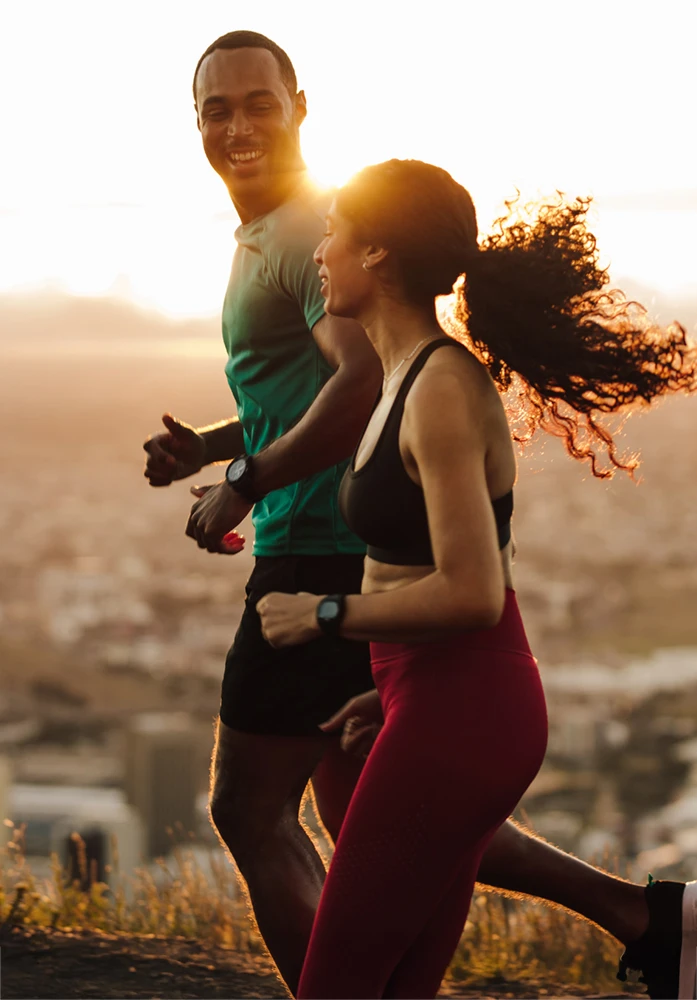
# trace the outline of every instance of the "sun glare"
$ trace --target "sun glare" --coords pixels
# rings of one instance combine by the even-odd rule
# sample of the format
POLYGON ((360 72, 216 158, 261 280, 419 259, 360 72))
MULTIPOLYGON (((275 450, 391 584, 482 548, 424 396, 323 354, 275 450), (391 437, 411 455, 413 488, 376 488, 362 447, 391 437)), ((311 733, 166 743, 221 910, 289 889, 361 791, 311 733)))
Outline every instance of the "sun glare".
MULTIPOLYGON (((414 18, 396 17, 394 5, 357 0, 338 30, 315 0, 306 0, 301 19, 286 5, 270 0, 252 26, 279 41, 293 58, 310 109, 302 130, 303 151, 312 175, 321 186, 340 186, 363 166, 393 157, 422 159, 442 165, 472 192, 484 233, 514 191, 597 195, 594 229, 612 274, 668 291, 693 287, 697 260, 691 237, 697 220, 697 195, 690 156, 668 155, 691 121, 690 34, 675 13, 647 23, 604 4, 601 30, 579 27, 573 5, 559 8, 551 20, 534 0, 523 11, 506 7, 504 32, 499 5, 469 5, 457 13, 441 0, 434 0, 414 18), (584 73, 572 71, 559 40, 581 31, 584 73), (525 52, 544 53, 544 59, 521 59, 525 52), (651 210, 656 195, 670 206, 651 210), (612 205, 619 195, 632 204, 612 205), (650 63, 650 75, 634 71, 650 63)), ((6 134, 14 139, 0 164, 0 291, 51 284, 81 295, 112 291, 176 315, 218 312, 233 254, 236 220, 225 191, 204 160, 192 110, 190 70, 209 41, 232 27, 229 4, 212 0, 191 18, 169 17, 166 44, 162 44, 162 4, 105 6, 114 12, 108 40, 91 45, 102 6, 69 0, 43 7, 43 35, 33 33, 34 2, 13 7, 13 29, 0 40, 0 112, 6 134), (23 38, 33 36, 39 74, 22 74, 23 38), (43 108, 40 129, 24 109, 43 108), (23 102, 12 97, 17 78, 22 78, 23 102), (72 110, 79 89, 80 114, 72 110)))

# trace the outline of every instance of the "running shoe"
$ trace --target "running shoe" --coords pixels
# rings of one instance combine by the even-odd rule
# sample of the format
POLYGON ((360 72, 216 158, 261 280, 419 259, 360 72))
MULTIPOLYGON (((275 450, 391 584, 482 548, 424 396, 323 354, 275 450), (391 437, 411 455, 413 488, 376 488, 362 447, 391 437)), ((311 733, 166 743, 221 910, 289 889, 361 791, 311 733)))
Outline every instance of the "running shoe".
POLYGON ((627 980, 627 968, 641 972, 639 982, 646 984, 648 996, 654 1000, 695 1000, 697 996, 696 984, 697 966, 697 882, 654 881, 651 875, 645 891, 649 914, 649 926, 641 938, 627 946, 620 960, 617 978, 623 982, 627 980))

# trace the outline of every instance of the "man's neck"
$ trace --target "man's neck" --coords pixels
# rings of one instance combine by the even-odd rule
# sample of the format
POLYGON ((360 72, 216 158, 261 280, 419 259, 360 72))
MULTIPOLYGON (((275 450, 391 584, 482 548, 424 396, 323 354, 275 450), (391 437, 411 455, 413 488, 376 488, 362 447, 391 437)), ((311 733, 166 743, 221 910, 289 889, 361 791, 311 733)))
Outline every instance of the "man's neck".
POLYGON ((233 192, 229 192, 232 200, 241 222, 244 225, 276 209, 294 196, 307 180, 307 170, 303 168, 295 171, 290 171, 274 179, 274 183, 268 187, 265 191, 256 193, 248 199, 238 198, 233 192))

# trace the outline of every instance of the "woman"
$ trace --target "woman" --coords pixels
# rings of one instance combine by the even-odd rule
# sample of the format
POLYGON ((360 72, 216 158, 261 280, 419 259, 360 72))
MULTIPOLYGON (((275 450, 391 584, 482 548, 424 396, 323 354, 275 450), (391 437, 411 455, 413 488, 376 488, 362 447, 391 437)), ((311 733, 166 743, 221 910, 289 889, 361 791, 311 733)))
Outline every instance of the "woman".
POLYGON ((384 365, 384 388, 341 487, 342 515, 368 546, 362 595, 267 595, 258 604, 265 636, 273 646, 308 642, 323 632, 370 641, 377 695, 384 720, 343 824, 323 893, 299 987, 299 998, 433 997, 436 993, 464 927, 479 861, 489 839, 515 806, 539 769, 546 746, 546 711, 536 663, 529 649, 512 585, 510 524, 516 467, 511 434, 500 394, 516 380, 527 435, 540 426, 563 437, 573 458, 590 459, 595 475, 609 474, 599 463, 603 449, 612 466, 629 469, 596 416, 674 390, 695 388, 695 368, 680 327, 657 334, 619 294, 602 293, 608 277, 598 266, 594 239, 584 226, 587 202, 543 206, 536 221, 500 220, 494 235, 478 247, 476 214, 469 194, 443 170, 417 161, 393 161, 365 169, 337 194, 317 256, 328 312, 360 320, 384 365), (455 340, 445 335, 436 318, 435 297, 451 293, 456 284, 455 340))

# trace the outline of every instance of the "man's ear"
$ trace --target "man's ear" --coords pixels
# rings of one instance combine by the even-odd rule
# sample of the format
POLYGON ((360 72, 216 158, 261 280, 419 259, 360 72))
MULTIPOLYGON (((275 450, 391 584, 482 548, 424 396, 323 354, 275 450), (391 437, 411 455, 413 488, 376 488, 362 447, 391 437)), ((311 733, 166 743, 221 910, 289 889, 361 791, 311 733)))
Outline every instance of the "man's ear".
POLYGON ((305 93, 302 90, 297 93, 295 100, 295 115, 298 126, 305 120, 307 113, 307 105, 305 93))

